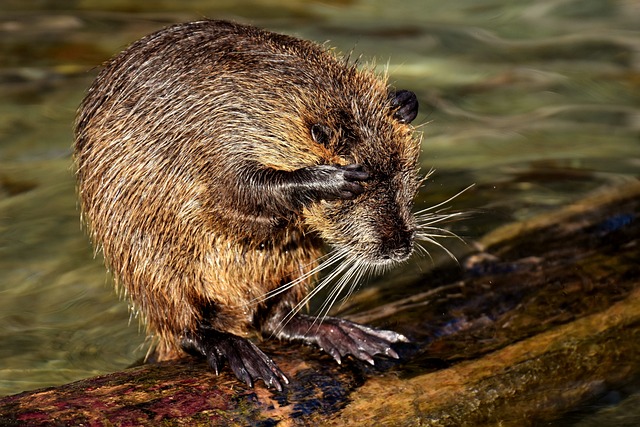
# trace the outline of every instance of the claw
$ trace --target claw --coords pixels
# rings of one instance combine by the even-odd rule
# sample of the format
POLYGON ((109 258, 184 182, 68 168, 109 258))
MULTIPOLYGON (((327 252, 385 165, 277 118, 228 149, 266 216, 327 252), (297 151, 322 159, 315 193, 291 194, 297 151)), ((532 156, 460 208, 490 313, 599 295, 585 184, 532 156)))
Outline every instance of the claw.
POLYGON ((313 189, 313 200, 325 200, 352 199, 365 191, 362 182, 370 178, 369 173, 364 170, 361 165, 355 164, 343 165, 329 165, 323 164, 301 169, 306 172, 309 176, 305 178, 308 181, 306 185, 313 189))
POLYGON ((385 351, 385 355, 392 358, 397 359, 399 359, 399 355, 391 348, 389 348, 385 351))
POLYGON ((252 388, 256 379, 262 379, 267 387, 274 387, 279 391, 283 390, 282 384, 289 384, 289 380, 271 359, 249 340, 232 334, 218 331, 210 328, 202 327, 197 333, 183 340, 183 348, 189 352, 196 353, 206 357, 209 364, 218 375, 221 364, 221 359, 226 359, 237 378, 252 388))
POLYGON ((315 319, 309 316, 298 314, 288 324, 286 329, 280 334, 282 338, 302 339, 308 343, 312 343, 317 345, 336 360, 340 365, 342 356, 350 354, 354 357, 373 365, 375 364, 374 356, 379 354, 396 359, 400 359, 398 353, 390 347, 392 343, 409 341, 405 336, 392 331, 375 329, 339 318, 326 317, 320 325, 315 324, 315 319), (317 332, 312 335, 307 334, 311 328, 317 332))

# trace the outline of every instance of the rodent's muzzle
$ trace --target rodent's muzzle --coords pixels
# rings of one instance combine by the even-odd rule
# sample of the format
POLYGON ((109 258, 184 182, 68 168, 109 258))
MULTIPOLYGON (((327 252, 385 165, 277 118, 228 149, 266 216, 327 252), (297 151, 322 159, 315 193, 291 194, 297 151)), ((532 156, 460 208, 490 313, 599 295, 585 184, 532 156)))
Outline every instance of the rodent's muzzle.
POLYGON ((385 263, 390 261, 397 262, 401 262, 406 260, 411 256, 413 252, 415 233, 413 230, 401 230, 394 233, 382 236, 380 251, 380 259, 385 263))

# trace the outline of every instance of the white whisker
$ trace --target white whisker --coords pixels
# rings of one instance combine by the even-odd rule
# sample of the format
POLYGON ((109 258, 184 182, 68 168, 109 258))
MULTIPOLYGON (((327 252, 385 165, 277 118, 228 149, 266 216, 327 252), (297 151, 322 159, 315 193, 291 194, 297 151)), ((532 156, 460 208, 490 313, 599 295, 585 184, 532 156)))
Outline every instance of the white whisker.
POLYGON ((338 298, 348 283, 351 283, 349 290, 346 296, 342 298, 342 301, 350 295, 355 287, 358 285, 357 279, 360 275, 359 272, 361 268, 361 263, 354 259, 349 261, 349 269, 340 279, 332 291, 333 297, 330 303, 326 305, 326 309, 323 314, 321 310, 319 317, 322 317, 321 323, 328 314, 328 313, 335 304, 338 298), (356 280, 352 280, 355 276, 356 280))
POLYGON ((474 186, 476 184, 472 184, 460 191, 456 194, 441 202, 428 208, 423 209, 415 213, 416 217, 426 212, 428 212, 438 208, 450 202, 474 186))
MULTIPOLYGON (((420 234, 416 235, 417 240, 418 239, 424 241, 433 245, 436 246, 442 250, 452 259, 458 263, 458 260, 452 252, 439 242, 433 238, 434 236, 426 234, 422 235, 423 234, 420 234)), ((438 235, 434 237, 443 237, 439 235, 438 235)), ((433 260, 430 254, 429 255, 432 260, 433 260)))
POLYGON ((415 213, 416 227, 416 233, 415 237, 417 252, 421 254, 426 254, 433 263, 433 258, 431 254, 420 242, 424 242, 435 246, 446 253, 452 259, 457 262, 458 261, 454 254, 436 239, 449 238, 455 238, 464 242, 462 238, 455 233, 447 229, 436 226, 442 224, 459 220, 468 216, 469 212, 446 212, 449 207, 444 206, 474 186, 474 183, 445 200, 430 207, 421 210, 415 213))
POLYGON ((314 275, 340 261, 344 255, 334 250, 320 258, 321 262, 315 267, 294 280, 286 283, 270 291, 259 297, 250 300, 247 304, 253 304, 263 302, 280 294, 285 292, 308 279, 314 275))
POLYGON ((428 226, 445 222, 451 222, 458 219, 467 217, 470 214, 467 212, 458 212, 442 213, 438 212, 436 213, 424 212, 420 216, 416 216, 416 220, 418 227, 423 226, 428 226))
POLYGON ((449 230, 444 228, 432 227, 422 227, 424 228, 419 228, 416 234, 416 238, 420 239, 421 237, 436 238, 455 238, 459 240, 463 241, 463 239, 455 233, 449 230))
POLYGON ((352 272, 347 283, 351 282, 346 295, 341 299, 340 309, 344 304, 358 288, 362 282, 360 280, 363 276, 368 275, 370 276, 371 269, 364 263, 360 262, 356 262, 353 267, 352 272))
MULTIPOLYGON (((340 275, 345 269, 349 267, 349 263, 341 263, 316 285, 313 290, 306 295, 301 301, 299 301, 279 323, 278 327, 274 330, 273 335, 278 335, 288 323, 303 307, 309 303, 311 299, 330 283, 335 277, 340 275)), ((323 263, 323 269, 326 267, 344 259, 347 255, 346 251, 342 250, 336 250, 334 255, 328 260, 323 263)))
POLYGON ((309 329, 318 323, 318 327, 322 324, 331 308, 335 303, 344 288, 345 285, 348 281, 348 276, 353 269, 353 264, 350 260, 344 263, 348 268, 345 274, 342 275, 332 289, 320 308, 319 313, 315 318, 314 321, 309 329))
POLYGON ((433 257, 431 254, 426 248, 424 248, 420 242, 416 242, 416 246, 419 251, 429 257, 429 258, 432 264, 434 261, 433 257))
POLYGON ((330 284, 334 279, 338 278, 337 284, 331 290, 328 295, 320 309, 320 312, 323 312, 326 306, 331 304, 328 302, 335 298, 336 294, 340 293, 340 285, 344 280, 345 275, 349 272, 352 267, 352 262, 347 259, 343 264, 330 275, 324 278, 319 285, 319 287, 323 288, 330 284))

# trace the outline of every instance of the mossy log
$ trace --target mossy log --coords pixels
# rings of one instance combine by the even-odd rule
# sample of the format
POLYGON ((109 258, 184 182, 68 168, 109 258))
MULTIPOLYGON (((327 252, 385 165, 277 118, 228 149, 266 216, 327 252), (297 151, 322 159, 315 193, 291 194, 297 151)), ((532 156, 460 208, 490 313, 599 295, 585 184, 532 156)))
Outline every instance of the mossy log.
POLYGON ((202 362, 189 359, 175 363, 151 364, 66 385, 22 393, 0 399, 0 425, 40 426, 45 425, 346 425, 432 425, 436 426, 483 425, 531 425, 552 420, 612 389, 640 377, 640 184, 633 183, 592 196, 560 211, 526 222, 503 227, 480 240, 478 252, 468 256, 461 266, 442 267, 423 274, 417 281, 392 288, 388 286, 369 289, 351 301, 374 308, 365 312, 349 312, 352 319, 391 328, 409 336, 413 343, 400 346, 401 361, 378 359, 375 368, 349 359, 339 366, 317 350, 298 345, 266 341, 260 345, 293 380, 283 393, 265 389, 260 381, 253 390, 238 382, 226 368, 218 377, 202 362))

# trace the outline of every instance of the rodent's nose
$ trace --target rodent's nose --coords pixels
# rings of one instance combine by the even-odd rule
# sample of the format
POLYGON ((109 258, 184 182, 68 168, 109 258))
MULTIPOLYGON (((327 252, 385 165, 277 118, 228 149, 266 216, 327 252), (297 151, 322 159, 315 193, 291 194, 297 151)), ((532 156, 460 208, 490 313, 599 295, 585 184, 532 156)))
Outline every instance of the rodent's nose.
POLYGON ((382 258, 399 262, 403 261, 409 258, 413 252, 414 232, 412 231, 404 230, 382 239, 382 258))

